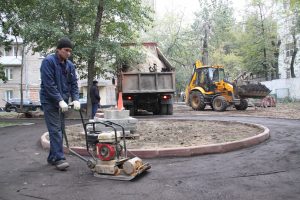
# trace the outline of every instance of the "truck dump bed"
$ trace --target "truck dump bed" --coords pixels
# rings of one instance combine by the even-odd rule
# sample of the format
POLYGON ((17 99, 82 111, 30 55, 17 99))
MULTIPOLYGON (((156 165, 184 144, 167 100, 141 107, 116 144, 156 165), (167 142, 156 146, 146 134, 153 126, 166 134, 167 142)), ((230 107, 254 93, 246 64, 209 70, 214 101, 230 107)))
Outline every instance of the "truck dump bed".
POLYGON ((175 73, 173 72, 154 72, 150 73, 142 72, 125 72, 127 73, 122 73, 122 92, 125 93, 162 93, 168 92, 172 93, 176 91, 175 84, 175 73))

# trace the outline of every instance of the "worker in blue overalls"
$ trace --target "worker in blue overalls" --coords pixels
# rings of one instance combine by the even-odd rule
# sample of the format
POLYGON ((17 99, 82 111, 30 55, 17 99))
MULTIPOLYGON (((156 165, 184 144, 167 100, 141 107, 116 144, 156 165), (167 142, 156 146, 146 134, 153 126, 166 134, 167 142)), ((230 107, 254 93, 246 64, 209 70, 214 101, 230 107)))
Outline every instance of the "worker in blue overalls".
POLYGON ((50 151, 47 159, 48 163, 55 166, 59 170, 64 170, 70 166, 66 161, 63 150, 63 139, 64 119, 64 112, 68 111, 68 107, 69 99, 75 110, 80 110, 79 94, 77 81, 77 77, 75 72, 75 68, 72 62, 68 59, 71 55, 73 46, 71 42, 68 38, 61 38, 57 44, 56 53, 49 55, 43 59, 40 70, 41 74, 41 82, 40 99, 44 113, 45 120, 49 134, 50 142, 50 151))

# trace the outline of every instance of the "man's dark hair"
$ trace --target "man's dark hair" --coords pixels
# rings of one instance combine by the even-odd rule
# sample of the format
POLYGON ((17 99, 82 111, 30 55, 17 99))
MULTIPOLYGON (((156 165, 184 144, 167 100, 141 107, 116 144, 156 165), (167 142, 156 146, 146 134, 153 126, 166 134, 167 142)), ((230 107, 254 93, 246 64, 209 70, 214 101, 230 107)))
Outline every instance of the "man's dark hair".
POLYGON ((73 45, 69 38, 65 37, 61 38, 57 43, 57 49, 67 48, 71 48, 72 50, 73 46, 73 45))

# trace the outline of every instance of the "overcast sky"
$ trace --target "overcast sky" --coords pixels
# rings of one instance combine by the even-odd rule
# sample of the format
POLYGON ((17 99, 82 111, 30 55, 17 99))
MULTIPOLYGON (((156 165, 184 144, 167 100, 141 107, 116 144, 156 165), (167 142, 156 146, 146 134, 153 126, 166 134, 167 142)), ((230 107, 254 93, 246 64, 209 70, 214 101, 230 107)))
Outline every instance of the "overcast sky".
MULTIPOLYGON (((184 13, 184 17, 185 21, 190 22, 194 19, 194 14, 200 6, 198 0, 157 0, 156 3, 156 10, 159 18, 160 18, 167 12, 184 13)), ((235 16, 238 17, 242 14, 247 0, 230 0, 233 2, 232 6, 234 7, 235 11, 235 16)))

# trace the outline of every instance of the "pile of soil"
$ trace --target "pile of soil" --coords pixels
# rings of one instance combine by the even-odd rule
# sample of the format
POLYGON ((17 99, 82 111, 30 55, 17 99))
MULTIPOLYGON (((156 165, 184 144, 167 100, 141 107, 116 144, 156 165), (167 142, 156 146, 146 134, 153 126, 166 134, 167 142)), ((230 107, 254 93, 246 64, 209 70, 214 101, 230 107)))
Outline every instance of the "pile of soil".
MULTIPOLYGON (((139 136, 134 139, 127 139, 127 147, 130 149, 152 149, 161 148, 182 147, 186 147, 227 142, 234 141, 250 137, 263 132, 263 130, 255 126, 233 122, 211 121, 196 121, 188 120, 188 121, 165 119, 167 120, 139 120, 137 127, 137 131, 133 134, 139 136)), ((85 141, 82 126, 79 125, 68 126, 66 130, 70 146, 76 146, 85 147, 85 141)))

